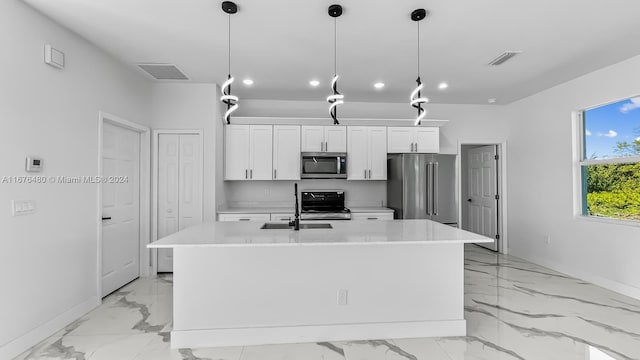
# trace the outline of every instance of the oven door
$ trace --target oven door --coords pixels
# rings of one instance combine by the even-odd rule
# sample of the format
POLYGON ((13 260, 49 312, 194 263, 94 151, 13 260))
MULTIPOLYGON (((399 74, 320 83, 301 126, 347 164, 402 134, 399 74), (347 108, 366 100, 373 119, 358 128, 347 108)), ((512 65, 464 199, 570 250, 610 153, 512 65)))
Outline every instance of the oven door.
POLYGON ((301 178, 306 179, 333 178, 346 178, 346 153, 301 153, 301 178))

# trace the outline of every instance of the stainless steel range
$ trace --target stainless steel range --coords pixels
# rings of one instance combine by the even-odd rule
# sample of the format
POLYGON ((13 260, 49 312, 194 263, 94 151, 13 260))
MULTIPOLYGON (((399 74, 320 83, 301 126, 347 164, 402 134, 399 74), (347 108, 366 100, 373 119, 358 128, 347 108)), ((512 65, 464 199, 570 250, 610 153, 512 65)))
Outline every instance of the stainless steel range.
POLYGON ((335 191, 305 191, 301 192, 301 220, 351 220, 351 211, 345 207, 345 193, 341 190, 335 191))

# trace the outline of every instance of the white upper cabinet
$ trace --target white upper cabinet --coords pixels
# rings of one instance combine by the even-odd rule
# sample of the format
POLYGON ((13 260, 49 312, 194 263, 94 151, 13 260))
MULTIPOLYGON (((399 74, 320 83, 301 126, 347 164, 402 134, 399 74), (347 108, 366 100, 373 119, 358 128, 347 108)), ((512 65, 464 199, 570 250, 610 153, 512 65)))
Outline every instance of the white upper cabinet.
POLYGON ((347 176, 348 180, 386 180, 387 176, 386 161, 387 153, 386 149, 387 135, 386 127, 349 126, 347 132, 347 140, 348 148, 347 150, 348 172, 347 176))
POLYGON ((439 153, 439 127, 388 127, 387 130, 388 135, 387 146, 387 153, 439 153))
POLYGON ((300 180, 300 151, 301 135, 300 126, 274 125, 273 128, 273 180, 300 180))
POLYGON ((347 148, 346 143, 346 126, 302 126, 301 129, 302 133, 301 150, 303 152, 346 152, 347 148))
POLYGON ((225 130, 225 180, 272 180, 272 142, 273 140, 272 135, 273 127, 270 125, 226 125, 225 130))

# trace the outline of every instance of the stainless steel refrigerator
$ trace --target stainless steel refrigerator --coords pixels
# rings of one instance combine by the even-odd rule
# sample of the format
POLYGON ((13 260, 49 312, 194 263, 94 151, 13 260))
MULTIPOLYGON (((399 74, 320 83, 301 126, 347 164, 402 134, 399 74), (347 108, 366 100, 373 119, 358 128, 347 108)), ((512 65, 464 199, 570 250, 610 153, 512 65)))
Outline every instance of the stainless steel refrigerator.
POLYGON ((387 183, 387 206, 394 209, 394 219, 429 219, 452 226, 458 226, 458 208, 455 183, 456 167, 455 168, 456 155, 426 154, 389 154, 387 161, 388 178, 387 183))

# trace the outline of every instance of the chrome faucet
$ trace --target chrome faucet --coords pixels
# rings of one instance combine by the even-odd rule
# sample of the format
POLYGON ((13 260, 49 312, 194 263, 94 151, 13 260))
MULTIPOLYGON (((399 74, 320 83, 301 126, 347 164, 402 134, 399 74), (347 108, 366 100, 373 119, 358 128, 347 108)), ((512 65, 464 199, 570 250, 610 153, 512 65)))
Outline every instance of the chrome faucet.
POLYGON ((300 227, 300 215, 299 211, 298 192, 298 187, 297 183, 294 183, 295 208, 294 219, 294 220, 289 222, 289 226, 293 226, 295 231, 299 231, 300 227))

